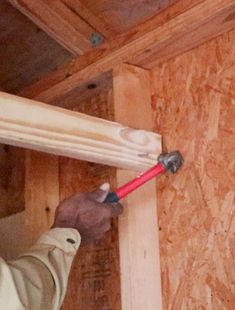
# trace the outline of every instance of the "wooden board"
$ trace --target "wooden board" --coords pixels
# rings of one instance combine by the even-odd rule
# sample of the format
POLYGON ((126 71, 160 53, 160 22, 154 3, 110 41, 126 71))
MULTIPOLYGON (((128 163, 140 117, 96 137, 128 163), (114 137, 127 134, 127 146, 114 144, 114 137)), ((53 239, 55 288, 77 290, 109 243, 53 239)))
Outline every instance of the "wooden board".
POLYGON ((8 0, 11 4, 21 11, 22 13, 28 17, 37 25, 47 33, 61 45, 74 55, 80 55, 96 46, 97 45, 92 43, 92 36, 95 34, 100 40, 99 45, 103 40, 102 35, 98 32, 78 14, 62 1, 51 1, 39 0, 35 1, 27 0, 8 0))
POLYGON ((24 196, 24 186, 25 180, 24 176, 25 156, 23 149, 17 148, 10 146, 1 144, 0 147, 0 218, 5 217, 24 210, 25 199, 24 196))
MULTIPOLYGON (((115 220, 112 224, 112 231, 107 233, 104 239, 94 244, 80 249, 75 259, 69 281, 69 285, 63 308, 65 310, 72 310, 76 309, 81 310, 120 310, 120 279, 117 223, 115 220)), ((60 200, 77 192, 91 191, 96 189, 104 182, 110 181, 113 189, 115 186, 115 169, 110 167, 89 163, 67 158, 60 158, 60 200)), ((113 119, 112 90, 105 91, 93 98, 82 102, 75 108, 79 111, 98 117, 104 117, 111 120, 113 119)))
POLYGON ((206 0, 188 8, 186 4, 182 7, 172 13, 173 18, 169 18, 166 12, 163 16, 163 23, 158 24, 157 27, 153 27, 154 23, 150 24, 149 28, 144 27, 144 31, 129 33, 123 37, 117 38, 98 49, 85 55, 71 64, 63 68, 43 81, 36 84, 27 91, 22 92, 22 96, 33 97, 45 102, 55 102, 57 98, 64 95, 80 85, 101 74, 110 70, 117 65, 124 62, 140 65, 151 68, 152 66, 167 60, 217 36, 222 33, 235 28, 235 22, 233 16, 235 9, 235 5, 233 0, 206 0), (146 64, 146 58, 151 65, 146 64))
MULTIPOLYGON (((103 16, 98 15, 96 12, 94 13, 90 10, 87 8, 86 4, 79 0, 61 0, 61 2, 65 4, 68 8, 78 15, 90 25, 100 33, 101 33, 104 38, 109 38, 111 37, 113 33, 106 23, 106 22, 103 17, 103 16)), ((92 3, 94 4, 98 3, 96 2, 97 3, 92 3)))
POLYGON ((33 151, 26 151, 26 162, 25 167, 26 171, 25 182, 25 207, 26 213, 25 224, 25 228, 27 232, 27 241, 32 245, 40 236, 40 235, 51 227, 53 223, 55 210, 59 202, 59 172, 58 157, 33 151))
MULTIPOLYGON (((17 180, 22 183, 16 185, 20 186, 24 189, 22 196, 24 197, 23 206, 26 209, 22 212, 16 211, 19 213, 0 219, 1 246, 0 244, 1 257, 8 259, 15 259, 20 254, 21 254, 34 244, 41 234, 50 229, 54 219, 54 213, 59 201, 59 172, 58 157, 33 151, 27 151, 19 150, 24 153, 26 153, 25 166, 23 164, 21 168, 15 166, 14 168, 17 172, 22 174, 22 168, 25 169, 25 178, 23 181, 17 180)), ((14 203, 17 207, 20 201, 16 191, 15 193, 8 193, 8 201, 11 202, 14 198, 14 203)), ((16 156, 21 154, 14 147, 10 152, 16 156)), ((7 211, 11 212, 9 205, 7 211)), ((15 183, 17 179, 12 178, 15 183)))
MULTIPOLYGON (((136 39, 143 35, 147 32, 151 31, 163 24, 174 18, 178 15, 187 10, 198 4, 201 0, 182 0, 177 2, 170 7, 143 24, 136 26, 135 29, 121 36, 115 37, 115 39, 108 43, 104 45, 105 50, 111 51, 111 47, 113 48, 117 48, 126 43, 132 40, 136 39)), ((63 66, 56 71, 48 75, 43 79, 32 85, 22 90, 22 96, 30 98, 35 98, 48 89, 86 67, 89 61, 93 61, 99 57, 103 52, 99 50, 94 53, 90 53, 86 56, 77 58, 63 66)), ((89 81, 85 80, 82 86, 84 85, 88 85, 92 79, 92 77, 89 81)), ((54 102, 52 98, 50 101, 57 105, 57 100, 54 102)), ((76 88, 81 86, 81 83, 78 84, 76 88)), ((50 102, 46 101, 46 98, 44 96, 44 102, 50 102)), ((75 3, 73 0, 72 2, 74 5, 75 3)), ((64 101, 66 102, 66 98, 64 101)))
POLYGON ((16 93, 21 89, 35 82, 56 69, 67 61, 72 60, 70 54, 62 48, 52 39, 47 34, 42 31, 26 17, 5 0, 0 2, 0 10, 1 14, 0 23, 0 56, 1 60, 0 65, 0 88, 1 88, 8 92, 16 93))
MULTIPOLYGON (((145 310, 162 309, 162 299, 158 235, 156 189, 156 184, 154 179, 140 188, 123 200, 124 208, 124 212, 119 219, 119 235, 120 257, 121 287, 121 298, 122 310, 147 309, 145 310)), ((125 64, 115 68, 113 84, 115 120, 123 122, 126 125, 139 126, 152 131, 153 121, 151 106, 150 73, 146 70, 125 64)), ((117 186, 121 186, 138 175, 132 171, 122 170, 117 169, 117 186)))
POLYGON ((139 127, 135 126, 136 129, 129 128, 120 124, 99 118, 92 117, 82 113, 67 110, 9 94, 4 93, 0 93, 0 141, 13 145, 20 146, 53 154, 65 156, 118 167, 132 168, 138 170, 150 167, 155 163, 161 147, 160 140, 160 136, 152 132, 143 130, 139 127))
POLYGON ((1 236, 0 249, 0 254, 3 259, 8 260, 16 259, 18 256, 28 250, 28 248, 32 245, 28 237, 28 233, 25 226, 26 215, 26 211, 25 211, 0 219, 0 232, 1 236))
POLYGON ((182 309, 233 310, 235 306, 234 268, 235 216, 234 210, 235 196, 235 172, 234 168, 235 148, 235 31, 232 31, 155 69, 153 76, 153 87, 152 106, 155 112, 155 129, 163 135, 164 144, 169 150, 178 149, 182 152, 185 159, 185 166, 174 176, 165 176, 158 179, 158 205, 161 253, 161 262, 163 286, 164 309, 182 309))
MULTIPOLYGON (((98 16, 107 26, 112 32, 113 34, 118 33, 122 33, 152 17, 155 14, 173 4, 177 0, 140 0, 130 1, 100 0, 96 2, 92 0, 75 0, 72 2, 80 2, 90 11, 96 16, 98 16)), ((62 1, 68 1, 64 0, 62 1)))

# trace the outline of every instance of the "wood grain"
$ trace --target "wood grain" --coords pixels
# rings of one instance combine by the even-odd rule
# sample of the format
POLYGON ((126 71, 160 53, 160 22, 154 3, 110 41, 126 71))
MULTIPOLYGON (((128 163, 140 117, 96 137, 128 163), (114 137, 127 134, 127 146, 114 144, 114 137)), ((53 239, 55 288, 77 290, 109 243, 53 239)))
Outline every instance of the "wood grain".
POLYGON ((24 210, 25 206, 24 191, 24 186, 25 180, 24 175, 25 155, 23 149, 17 148, 10 146, 1 144, 0 147, 0 218, 14 214, 24 210))
MULTIPOLYGON (((134 29, 120 36, 116 36, 114 40, 109 41, 105 44, 103 44, 101 49, 96 49, 96 51, 91 52, 84 56, 79 57, 64 65, 54 72, 48 75, 42 79, 28 87, 23 89, 21 93, 23 97, 35 98, 45 91, 79 71, 83 69, 90 63, 92 63, 98 59, 102 55, 106 53, 110 53, 112 50, 116 49, 132 40, 136 39, 153 30, 165 23, 171 20, 185 11, 190 9, 202 1, 203 0, 183 0, 175 2, 176 3, 144 23, 136 26, 134 29)), ((91 77, 90 81, 84 80, 84 83, 79 84, 76 88, 90 83, 91 77)), ((52 98, 50 102, 54 102, 54 104, 57 104, 57 100, 55 103, 52 98)), ((78 3, 73 1, 73 4, 78 3)), ((44 100, 44 102, 49 102, 49 100, 47 101, 44 100)))
POLYGON ((93 10, 89 10, 86 5, 86 3, 84 3, 80 0, 60 0, 65 4, 78 15, 90 25, 100 33, 101 33, 104 38, 108 38, 112 36, 113 32, 107 24, 103 17, 99 14, 93 12, 93 10))
POLYGON ((50 2, 42 0, 33 1, 29 0, 9 0, 10 3, 18 9, 25 15, 31 19, 36 25, 42 29, 47 33, 61 45, 74 55, 80 55, 87 51, 92 49, 91 37, 94 32, 102 38, 102 36, 82 18, 61 1, 50 1, 50 2))
MULTIPOLYGON (((76 309, 81 310, 120 310, 120 278, 119 261, 118 238, 118 231, 117 222, 113 221, 112 226, 112 230, 106 234, 105 238, 94 244, 80 249, 75 259, 71 273, 67 295, 63 307, 64 310, 72 310, 76 309)), ((111 167, 105 166, 67 158, 60 158, 60 198, 61 200, 77 192, 91 191, 96 189, 104 182, 110 181, 113 189, 115 186, 115 169, 111 167)), ((112 91, 108 90, 91 99, 82 101, 75 109, 80 112, 89 114, 98 117, 104 117, 110 120, 113 120, 112 91)))
MULTIPOLYGON (((140 188, 123 200, 124 206, 124 213, 119 218, 119 235, 120 257, 121 285, 121 302, 123 310, 145 309, 147 310, 158 309, 162 309, 162 300, 158 236, 156 200, 155 179, 140 188)), ((136 67, 125 64, 115 68, 113 84, 115 120, 123 122, 125 125, 139 126, 148 130, 152 130, 153 120, 151 106, 150 76, 149 71, 136 67)), ((117 169, 117 186, 120 186, 137 176, 131 171, 117 169)))
POLYGON ((74 158, 121 167, 132 168, 138 170, 152 166, 155 162, 160 150, 160 136, 154 133, 145 131, 141 129, 135 129, 129 128, 117 123, 89 116, 84 114, 63 109, 5 93, 0 93, 0 141, 6 143, 46 152, 58 155, 68 156, 74 158))
MULTIPOLYGON (((14 168, 16 171, 15 175, 19 174, 22 175, 22 169, 25 170, 25 176, 24 180, 21 180, 12 178, 15 183, 18 180, 17 187, 23 189, 22 195, 24 199, 23 204, 24 211, 17 210, 18 213, 5 218, 1 219, 0 223, 1 243, 0 249, 1 251, 1 256, 7 259, 11 259, 16 258, 34 244, 41 234, 50 229, 54 219, 54 213, 59 201, 59 172, 58 157, 34 151, 26 151, 20 150, 24 155, 26 152, 26 157, 24 161, 22 167, 15 166, 14 168)), ((17 197, 17 190, 14 192, 12 191, 8 193, 8 203, 12 202, 12 208, 16 207, 21 202, 20 197, 17 197)), ((19 149, 13 147, 11 153, 15 156, 20 154, 19 149)), ((8 212, 10 213, 10 207, 8 207, 8 212)), ((9 178, 11 175, 9 172, 9 178)))
POLYGON ((96 16, 102 19, 112 32, 113 34, 118 33, 122 33, 127 31, 137 25, 142 23, 154 15, 158 14, 162 10, 173 4, 177 0, 136 0, 131 2, 129 1, 114 1, 100 0, 96 2, 89 0, 75 0, 72 2, 81 2, 90 11, 96 16))
POLYGON ((58 157, 33 151, 26 151, 26 160, 25 167, 26 171, 25 182, 25 209, 26 213, 25 218, 25 229, 27 232, 27 241, 31 246, 40 236, 40 235, 50 228, 53 223, 55 210, 59 202, 59 172, 58 157))
POLYGON ((185 166, 174 176, 166 176, 159 178, 157 187, 160 237, 160 247, 163 287, 164 309, 183 309, 232 310, 235 306, 234 265, 235 223, 235 172, 234 168, 235 148, 235 31, 232 31, 155 69, 153 75, 153 88, 152 105, 155 112, 155 129, 162 134, 165 148, 171 149, 178 149, 182 152, 185 159, 185 166))
POLYGON ((28 238, 29 235, 26 229, 25 223, 26 219, 26 211, 22 211, 24 212, 19 212, 10 216, 6 217, 0 219, 0 232, 1 236, 0 249, 1 257, 6 260, 10 260, 15 259, 21 254, 28 250, 32 244, 28 238))
POLYGON ((0 2, 0 10, 1 14, 0 23, 0 57, 2 60, 0 63, 0 87, 8 92, 17 94, 21 89, 26 87, 39 80, 65 63, 71 60, 72 58, 68 52, 41 30, 26 17, 15 8, 6 0, 0 2))
POLYGON ((49 78, 50 83, 43 81, 21 94, 27 97, 31 97, 32 91, 37 99, 46 102, 51 102, 71 91, 80 84, 110 70, 117 65, 124 62, 140 65, 144 64, 145 66, 150 68, 154 65, 161 63, 173 57, 197 46, 235 27, 235 22, 233 16, 235 9, 235 5, 233 0, 205 0, 182 12, 182 8, 178 11, 178 15, 173 14, 174 18, 169 19, 164 23, 152 29, 152 25, 138 36, 133 37, 130 33, 120 40, 117 38, 98 49, 85 55, 78 60, 66 67, 62 69, 57 73, 49 78), (144 60, 150 61, 150 67, 144 60), (155 62, 151 65, 152 59, 155 62))

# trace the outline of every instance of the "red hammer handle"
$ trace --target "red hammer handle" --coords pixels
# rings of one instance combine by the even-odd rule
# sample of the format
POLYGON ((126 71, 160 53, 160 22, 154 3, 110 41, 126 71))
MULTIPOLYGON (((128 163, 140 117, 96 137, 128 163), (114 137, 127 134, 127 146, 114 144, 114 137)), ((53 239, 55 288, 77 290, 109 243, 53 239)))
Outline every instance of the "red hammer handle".
POLYGON ((165 167, 160 163, 159 163, 144 173, 140 175, 136 178, 127 183, 119 188, 114 192, 109 193, 104 202, 107 203, 117 202, 142 185, 151 179, 162 173, 166 171, 165 167))

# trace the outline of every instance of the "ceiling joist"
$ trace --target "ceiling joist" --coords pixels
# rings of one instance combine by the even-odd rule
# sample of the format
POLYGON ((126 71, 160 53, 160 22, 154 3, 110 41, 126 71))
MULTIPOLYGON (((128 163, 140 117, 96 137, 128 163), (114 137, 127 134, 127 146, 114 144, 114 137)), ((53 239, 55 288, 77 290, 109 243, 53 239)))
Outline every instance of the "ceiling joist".
POLYGON ((61 45, 74 55, 81 55, 98 45, 103 41, 103 36, 87 22, 68 5, 68 1, 51 1, 39 0, 35 1, 29 0, 9 0, 9 2, 35 23, 38 27, 42 29, 58 42, 61 45))
MULTIPOLYGON (((182 5, 178 7, 178 12, 174 10, 173 17, 164 23, 153 28, 154 22, 150 23, 149 30, 144 23, 137 33, 123 35, 107 43, 103 47, 87 53, 73 61, 56 72, 38 82, 22 92, 22 96, 33 98, 50 103, 54 102, 57 98, 66 94, 81 85, 105 72, 109 71, 117 65, 123 62, 128 62, 132 64, 141 65, 147 68, 150 68, 199 45, 235 27, 235 21, 233 17, 235 13, 235 5, 234 0, 205 0, 187 9, 182 5), (151 63, 154 55, 155 63, 151 63)), ((169 16, 166 9, 163 15, 165 19, 169 16)), ((159 16, 156 21, 159 23, 159 16)))

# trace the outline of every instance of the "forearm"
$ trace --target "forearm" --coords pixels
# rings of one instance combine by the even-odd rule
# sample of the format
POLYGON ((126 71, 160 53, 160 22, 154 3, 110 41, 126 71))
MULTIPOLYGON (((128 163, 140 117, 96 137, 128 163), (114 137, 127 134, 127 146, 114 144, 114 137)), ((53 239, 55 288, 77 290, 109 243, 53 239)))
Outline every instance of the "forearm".
POLYGON ((6 282, 1 278, 0 293, 0 300, 6 300, 5 294, 8 292, 7 286, 3 283, 8 283, 12 289, 9 293, 9 301, 12 301, 12 291, 14 291, 15 302, 20 305, 18 309, 51 309, 59 309, 63 301, 65 295, 69 273, 72 263, 74 257, 80 244, 80 235, 75 229, 66 229, 56 228, 42 235, 36 244, 26 253, 22 255, 16 260, 12 261, 7 264, 3 261, 1 266, 5 273, 6 282))

